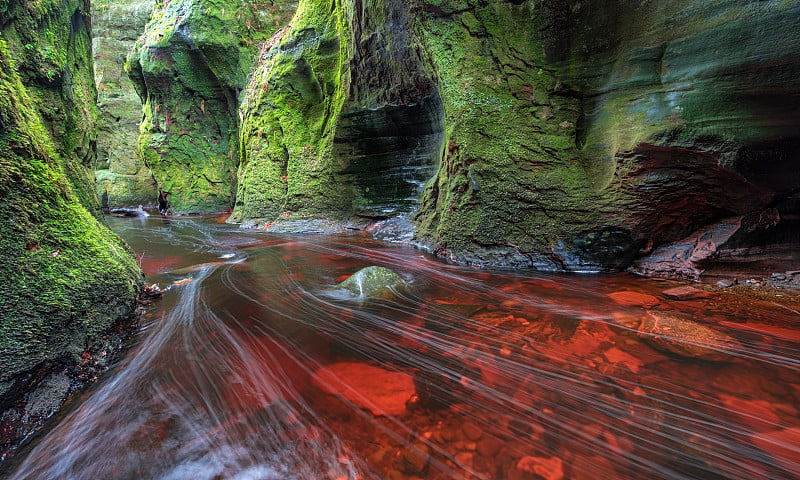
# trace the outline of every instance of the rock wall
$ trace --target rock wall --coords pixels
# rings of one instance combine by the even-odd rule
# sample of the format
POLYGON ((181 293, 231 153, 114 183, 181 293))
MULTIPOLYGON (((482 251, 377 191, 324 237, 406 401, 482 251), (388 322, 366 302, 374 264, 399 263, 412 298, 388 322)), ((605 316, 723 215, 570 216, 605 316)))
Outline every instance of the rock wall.
POLYGON ((130 55, 127 68, 144 104, 144 119, 141 124, 139 149, 146 164, 152 170, 160 190, 166 194, 174 213, 202 213, 223 211, 231 207, 236 170, 238 165, 238 147, 237 143, 239 94, 253 65, 259 42, 269 37, 291 13, 292 8, 258 0, 173 0, 162 4, 154 11, 143 35, 136 43, 135 51, 130 55))
POLYGON ((92 69, 88 3, 81 1, 2 2, 0 17, 0 215, 0 354, 0 453, 15 445, 54 412, 72 390, 84 380, 78 374, 115 324, 132 314, 136 295, 142 285, 141 273, 131 251, 92 214, 100 211, 93 186, 95 95, 92 69))
MULTIPOLYGON (((424 5, 423 28, 437 64, 451 136, 438 173, 417 216, 418 237, 437 252, 468 263, 573 270, 620 268, 657 246, 685 238, 698 229, 730 217, 776 217, 765 211, 782 204, 788 221, 797 212, 782 200, 796 195, 800 182, 797 172, 798 80, 798 2, 646 2, 621 0, 613 2, 436 2, 424 5)), ((686 250, 687 269, 677 270, 665 264, 646 266, 660 257, 642 261, 641 270, 695 277, 703 270, 701 264, 719 256, 714 251, 694 262, 686 250)), ((752 230, 773 227, 773 220, 748 224, 752 230)))
POLYGON ((135 207, 139 205, 153 205, 157 203, 158 191, 152 173, 142 160, 138 150, 139 125, 142 119, 142 104, 134 86, 124 69, 127 55, 142 32, 156 4, 155 0, 133 1, 94 0, 92 4, 93 50, 100 116, 97 137, 97 151, 98 159, 95 174, 97 181, 96 189, 104 205, 111 207, 135 207))
MULTIPOLYGON (((301 2, 293 20, 264 44, 256 71, 242 97, 238 151, 219 125, 236 131, 232 82, 183 89, 191 98, 176 90, 186 76, 170 52, 177 44, 173 32, 185 32, 185 40, 208 26, 184 26, 193 9, 176 0, 164 6, 164 18, 154 22, 132 71, 140 72, 148 103, 143 146, 162 185, 202 198, 200 185, 215 185, 213 205, 221 206, 228 187, 236 187, 233 221, 293 231, 292 220, 322 217, 361 225, 372 220, 413 213, 417 242, 442 256, 467 264, 550 270, 598 271, 628 268, 636 259, 638 271, 696 277, 723 258, 731 265, 747 257, 781 255, 783 263, 797 262, 798 231, 798 135, 800 2, 727 0, 712 3, 687 0, 659 4, 637 0, 544 2, 539 0, 420 0, 413 2, 346 0, 323 5, 313 1, 301 2), (174 126, 188 118, 212 124, 219 135, 200 149, 217 153, 183 155, 179 141, 198 146, 198 131, 174 126), (213 115, 203 115, 207 88, 228 93, 214 101, 213 115), (698 254, 698 240, 714 229, 721 231, 698 254), (180 184, 169 182, 187 168, 180 184)), ((208 66, 201 78, 227 78, 208 66)))
POLYGON ((442 124, 441 105, 433 76, 416 41, 405 5, 399 2, 339 2, 332 8, 325 2, 302 1, 290 25, 276 34, 262 52, 260 64, 245 94, 242 111, 241 158, 236 206, 231 220, 255 219, 258 223, 274 225, 317 216, 345 220, 357 215, 380 218, 408 211, 416 204, 420 185, 431 175, 438 155, 442 124))
MULTIPOLYGON (((582 95, 582 114, 577 141, 583 165, 602 197, 601 206, 615 210, 614 222, 648 255, 637 264, 644 273, 666 272, 695 279, 708 265, 725 257, 730 264, 741 246, 770 243, 782 246, 783 264, 797 264, 800 257, 785 254, 800 240, 780 231, 798 231, 796 195, 800 187, 798 113, 800 105, 800 2, 695 2, 687 0, 665 3, 627 1, 607 2, 574 2, 570 10, 554 16, 570 26, 558 45, 550 45, 551 58, 564 80, 582 95), (731 224, 740 225, 727 234, 726 240, 696 241, 705 231, 724 230, 731 224), (652 248, 674 242, 678 243, 664 251, 652 248), (704 243, 706 252, 699 256, 697 245, 704 243)), ((745 258, 753 252, 740 251, 745 258)))

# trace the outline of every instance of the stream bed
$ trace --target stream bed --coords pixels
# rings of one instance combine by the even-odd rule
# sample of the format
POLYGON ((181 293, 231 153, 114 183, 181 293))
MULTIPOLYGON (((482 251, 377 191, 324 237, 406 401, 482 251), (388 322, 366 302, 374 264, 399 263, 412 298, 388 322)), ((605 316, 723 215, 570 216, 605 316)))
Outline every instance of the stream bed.
POLYGON ((299 479, 437 479, 549 480, 632 479, 725 479, 770 480, 800 478, 800 312, 780 302, 700 289, 681 289, 686 283, 645 279, 627 275, 566 275, 480 270, 445 263, 411 247, 380 243, 357 231, 337 236, 281 236, 239 229, 214 218, 109 218, 110 225, 133 247, 150 283, 166 291, 146 313, 137 340, 127 355, 29 450, 9 478, 16 479, 299 479), (392 268, 407 285, 381 298, 358 298, 332 288, 359 269, 373 265, 392 268))

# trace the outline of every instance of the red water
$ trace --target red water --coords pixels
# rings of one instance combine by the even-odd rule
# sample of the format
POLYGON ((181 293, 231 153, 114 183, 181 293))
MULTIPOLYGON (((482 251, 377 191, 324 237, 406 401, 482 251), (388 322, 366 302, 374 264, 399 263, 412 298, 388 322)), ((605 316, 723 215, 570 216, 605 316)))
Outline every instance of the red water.
POLYGON ((791 301, 747 300, 721 292, 686 300, 670 300, 663 292, 679 284, 620 275, 587 276, 481 271, 445 264, 411 248, 385 245, 354 234, 337 237, 285 237, 242 231, 209 220, 150 218, 146 220, 113 220, 113 226, 138 251, 150 282, 171 288, 148 315, 139 341, 127 358, 50 431, 26 457, 11 478, 220 479, 586 479, 800 479, 800 363, 799 314, 791 301), (389 266, 409 283, 387 299, 350 298, 331 287, 354 272, 369 265, 389 266))

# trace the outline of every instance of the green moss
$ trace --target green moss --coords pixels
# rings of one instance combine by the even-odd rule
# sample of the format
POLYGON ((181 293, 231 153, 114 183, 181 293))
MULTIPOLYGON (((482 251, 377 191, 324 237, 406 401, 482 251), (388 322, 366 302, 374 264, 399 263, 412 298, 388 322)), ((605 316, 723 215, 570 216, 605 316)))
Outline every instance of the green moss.
POLYGON ((542 251, 590 224, 593 215, 585 206, 593 199, 584 170, 576 159, 575 130, 580 108, 575 100, 557 95, 558 77, 547 67, 539 39, 531 33, 538 31, 540 21, 526 3, 520 6, 495 2, 469 12, 448 17, 430 17, 421 26, 421 36, 428 46, 437 71, 446 115, 447 138, 438 173, 426 190, 416 219, 419 238, 433 245, 438 252, 459 256, 491 246, 512 246, 522 251, 542 251))
POLYGON ((238 92, 244 88, 248 74, 252 69, 258 43, 278 28, 275 24, 287 19, 288 12, 282 7, 261 15, 251 16, 255 11, 266 5, 262 1, 214 0, 174 0, 159 7, 153 15, 126 66, 144 102, 144 120, 141 127, 139 145, 141 154, 157 181, 159 187, 168 193, 173 212, 198 213, 226 210, 231 207, 238 163, 238 92))
POLYGON ((308 0, 300 3, 291 28, 273 41, 276 45, 259 66, 246 92, 243 107, 243 123, 240 136, 241 158, 236 207, 232 218, 235 222, 245 218, 277 219, 282 216, 295 217, 338 214, 349 211, 352 200, 351 193, 335 186, 338 182, 335 173, 337 169, 332 153, 336 121, 344 102, 349 33, 344 6, 336 1, 333 9, 327 2, 308 0))
POLYGON ((116 321, 132 311, 134 298, 142 285, 141 273, 129 249, 81 204, 74 186, 65 173, 65 163, 42 123, 34 104, 16 73, 17 69, 5 40, 0 40, 0 152, 0 214, 5 219, 0 225, 0 311, 0 381, 4 381, 44 360, 52 360, 84 350, 116 321))

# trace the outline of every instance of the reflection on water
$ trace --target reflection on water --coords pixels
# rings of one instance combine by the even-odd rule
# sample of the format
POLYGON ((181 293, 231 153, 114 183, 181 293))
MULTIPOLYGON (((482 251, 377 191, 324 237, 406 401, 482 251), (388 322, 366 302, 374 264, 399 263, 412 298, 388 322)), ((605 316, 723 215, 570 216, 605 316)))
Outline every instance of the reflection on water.
POLYGON ((617 276, 567 276, 485 272, 440 263, 410 248, 383 245, 355 234, 339 237, 279 237, 243 231, 208 220, 151 218, 113 221, 113 226, 136 250, 150 282, 173 287, 149 314, 139 342, 123 363, 32 449, 11 478, 20 479, 401 479, 787 479, 800 477, 800 369, 798 311, 768 302, 730 302, 721 295, 674 300, 661 293, 674 284, 617 276), (385 266, 399 272, 411 286, 390 299, 351 299, 332 294, 331 286, 369 264, 385 266))

